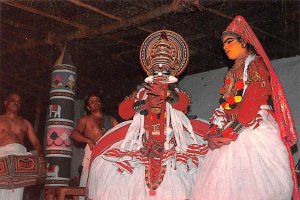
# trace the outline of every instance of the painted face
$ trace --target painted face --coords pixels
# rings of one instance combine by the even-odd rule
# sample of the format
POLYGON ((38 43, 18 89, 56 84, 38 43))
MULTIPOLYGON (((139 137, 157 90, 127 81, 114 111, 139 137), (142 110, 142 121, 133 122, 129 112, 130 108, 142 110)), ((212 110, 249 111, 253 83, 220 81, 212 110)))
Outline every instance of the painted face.
POLYGON ((17 94, 11 94, 7 99, 5 102, 5 106, 6 110, 11 112, 18 113, 20 111, 21 105, 21 97, 17 94))
POLYGON ((226 54, 229 59, 234 60, 244 57, 248 52, 247 48, 243 46, 244 45, 240 42, 234 37, 229 35, 230 36, 225 36, 223 39, 223 48, 226 54))
POLYGON ((162 82, 165 81, 167 81, 169 76, 170 76, 170 71, 165 67, 164 67, 160 64, 159 66, 154 69, 153 70, 153 74, 154 80, 162 82))
POLYGON ((102 103, 99 97, 95 96, 91 96, 88 101, 88 107, 90 111, 95 111, 100 109, 102 105, 102 103))

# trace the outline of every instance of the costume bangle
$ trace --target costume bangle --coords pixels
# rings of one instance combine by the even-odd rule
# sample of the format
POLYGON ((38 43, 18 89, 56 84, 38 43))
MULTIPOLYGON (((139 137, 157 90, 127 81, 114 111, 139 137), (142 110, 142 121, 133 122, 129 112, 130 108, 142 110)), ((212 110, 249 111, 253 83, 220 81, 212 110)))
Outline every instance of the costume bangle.
POLYGON ((236 120, 234 121, 228 126, 232 128, 235 133, 239 133, 246 127, 244 125, 239 122, 239 121, 236 120))

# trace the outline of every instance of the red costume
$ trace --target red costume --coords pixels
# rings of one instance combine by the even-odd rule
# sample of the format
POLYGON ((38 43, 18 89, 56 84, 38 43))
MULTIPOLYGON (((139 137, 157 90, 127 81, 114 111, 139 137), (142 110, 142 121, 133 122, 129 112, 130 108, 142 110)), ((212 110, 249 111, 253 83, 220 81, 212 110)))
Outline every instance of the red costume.
POLYGON ((133 118, 133 120, 120 124, 106 134, 99 142, 93 152, 89 181, 89 198, 94 199, 149 199, 180 200, 190 198, 194 180, 204 155, 208 152, 208 147, 201 137, 209 128, 208 124, 197 120, 191 121, 185 115, 190 101, 189 97, 185 92, 178 89, 175 84, 177 80, 176 76, 182 73, 188 62, 188 48, 182 37, 172 31, 162 30, 149 35, 141 46, 140 57, 141 64, 148 76, 145 80, 144 87, 123 101, 119 106, 119 115, 126 120, 133 118))
POLYGON ((289 147, 298 142, 294 124, 288 104, 279 80, 272 67, 260 43, 247 23, 241 16, 237 16, 223 34, 224 50, 228 57, 235 60, 235 64, 226 74, 223 87, 221 89, 220 108, 216 109, 210 120, 211 127, 205 138, 210 141, 217 141, 224 138, 225 143, 211 143, 212 151, 208 152, 199 178, 195 186, 193 199, 229 200, 250 199, 290 199, 292 195, 294 200, 298 199, 298 188, 293 161, 289 147), (247 44, 251 44, 259 56, 250 51, 245 51, 247 44))

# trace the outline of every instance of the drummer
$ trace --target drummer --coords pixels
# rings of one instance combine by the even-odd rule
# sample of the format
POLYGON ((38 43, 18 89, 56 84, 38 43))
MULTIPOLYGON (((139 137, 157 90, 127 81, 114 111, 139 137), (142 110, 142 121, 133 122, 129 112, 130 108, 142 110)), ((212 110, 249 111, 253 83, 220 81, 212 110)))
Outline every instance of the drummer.
MULTIPOLYGON (((0 116, 0 157, 11 155, 24 155, 27 151, 24 145, 24 140, 26 136, 40 156, 42 156, 42 148, 40 143, 36 135, 30 122, 19 115, 19 113, 21 106, 21 98, 19 94, 15 93, 9 94, 4 102, 5 113, 0 116)), ((18 188, 12 190, 4 189, 0 189, 0 200, 23 200, 23 194, 24 188, 18 188)))

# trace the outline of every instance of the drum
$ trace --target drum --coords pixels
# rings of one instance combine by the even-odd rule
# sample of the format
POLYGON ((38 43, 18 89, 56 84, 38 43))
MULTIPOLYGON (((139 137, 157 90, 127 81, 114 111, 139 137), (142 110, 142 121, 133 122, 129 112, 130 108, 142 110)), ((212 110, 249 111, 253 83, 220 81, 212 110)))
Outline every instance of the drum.
POLYGON ((0 189, 10 189, 19 188, 27 186, 39 184, 45 181, 46 174, 45 159, 36 155, 8 155, 0 158, 0 189))

